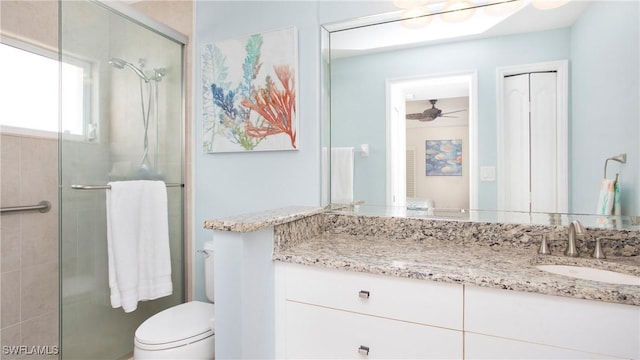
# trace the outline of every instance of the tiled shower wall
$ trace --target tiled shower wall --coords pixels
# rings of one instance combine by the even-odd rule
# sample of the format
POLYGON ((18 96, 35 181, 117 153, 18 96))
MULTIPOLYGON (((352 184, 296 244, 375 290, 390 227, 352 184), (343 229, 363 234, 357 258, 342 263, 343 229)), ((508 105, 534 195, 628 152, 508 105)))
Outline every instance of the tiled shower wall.
MULTIPOLYGON (((0 335, 3 348, 0 354, 0 358, 5 359, 13 358, 5 346, 17 345, 54 347, 58 345, 58 158, 58 140, 52 139, 10 135, 2 134, 0 138, 0 207, 32 205, 44 200, 51 202, 52 208, 47 214, 36 211, 3 214, 0 218, 1 257, 0 262, 1 277, 0 304, 0 335)), ((29 358, 48 358, 35 356, 29 358)))

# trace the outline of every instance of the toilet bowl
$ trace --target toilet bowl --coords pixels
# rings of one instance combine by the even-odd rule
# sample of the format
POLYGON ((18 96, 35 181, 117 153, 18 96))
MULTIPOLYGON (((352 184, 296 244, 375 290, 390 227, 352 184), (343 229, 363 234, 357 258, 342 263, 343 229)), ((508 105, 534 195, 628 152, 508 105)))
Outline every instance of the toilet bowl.
POLYGON ((197 301, 193 301, 172 307, 154 315, 139 326, 135 333, 134 346, 134 359, 214 359, 215 348, 214 323, 214 304, 197 301))
MULTIPOLYGON (((215 307, 213 303, 197 301, 192 301, 168 308, 154 315, 142 323, 135 332, 134 345, 134 359, 164 359, 185 360, 189 359, 208 360, 214 359, 215 349, 215 307)), ((203 251, 205 258, 205 290, 207 298, 213 302, 213 241, 204 244, 203 251)))

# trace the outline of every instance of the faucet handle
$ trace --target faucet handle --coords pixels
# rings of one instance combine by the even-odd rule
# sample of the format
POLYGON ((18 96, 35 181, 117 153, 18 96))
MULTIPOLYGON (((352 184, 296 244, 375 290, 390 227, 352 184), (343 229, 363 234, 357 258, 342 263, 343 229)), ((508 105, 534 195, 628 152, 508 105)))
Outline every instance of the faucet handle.
POLYGON ((538 254, 544 255, 548 255, 552 253, 551 252, 547 242, 547 234, 540 234, 541 236, 541 243, 538 252, 538 254))
POLYGON ((600 238, 596 238, 596 242, 594 250, 591 255, 591 257, 598 259, 606 259, 606 256, 603 251, 601 247, 601 245, 600 238))

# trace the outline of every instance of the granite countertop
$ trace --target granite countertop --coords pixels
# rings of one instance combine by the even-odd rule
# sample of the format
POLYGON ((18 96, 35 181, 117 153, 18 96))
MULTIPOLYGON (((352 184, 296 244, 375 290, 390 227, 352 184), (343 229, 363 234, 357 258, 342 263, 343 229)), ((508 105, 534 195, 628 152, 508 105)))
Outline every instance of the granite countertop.
POLYGON ((284 262, 363 272, 470 285, 603 301, 640 306, 640 286, 610 284, 556 275, 537 269, 535 265, 546 264, 583 265, 640 276, 640 256, 610 258, 605 260, 598 260, 586 257, 577 258, 549 255, 538 255, 535 250, 515 247, 496 247, 474 244, 469 245, 451 244, 441 241, 402 239, 390 239, 382 237, 327 234, 325 233, 275 253, 274 260, 284 262))
POLYGON ((283 208, 228 217, 218 219, 206 220, 204 223, 204 229, 238 232, 251 232, 263 229, 272 226, 283 224, 323 212, 323 209, 317 207, 294 206, 283 208))

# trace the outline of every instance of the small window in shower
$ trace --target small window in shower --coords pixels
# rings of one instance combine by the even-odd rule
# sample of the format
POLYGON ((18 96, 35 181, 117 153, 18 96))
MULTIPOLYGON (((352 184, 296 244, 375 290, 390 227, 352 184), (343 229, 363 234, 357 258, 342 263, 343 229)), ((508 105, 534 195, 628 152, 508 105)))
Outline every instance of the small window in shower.
POLYGON ((0 130, 4 132, 56 136, 59 131, 71 138, 92 140, 94 129, 90 126, 91 92, 90 82, 91 70, 91 63, 77 59, 65 59, 59 67, 58 53, 11 39, 10 44, 0 43, 0 99, 0 130), (63 121, 59 121, 60 104, 63 110, 63 121))

